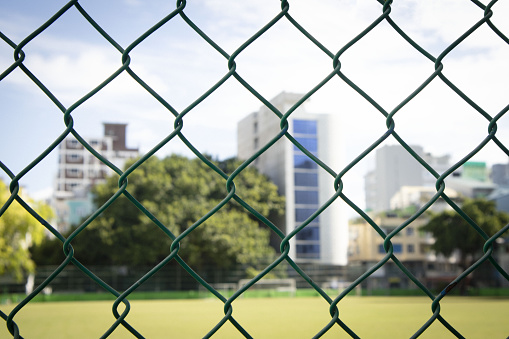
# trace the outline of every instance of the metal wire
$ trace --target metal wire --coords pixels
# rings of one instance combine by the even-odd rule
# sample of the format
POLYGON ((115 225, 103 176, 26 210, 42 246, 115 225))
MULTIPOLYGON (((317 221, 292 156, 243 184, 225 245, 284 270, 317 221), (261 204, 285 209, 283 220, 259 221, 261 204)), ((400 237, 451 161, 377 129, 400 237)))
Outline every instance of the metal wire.
POLYGON ((342 319, 338 306, 346 295, 388 262, 392 261, 430 299, 431 315, 414 334, 411 338, 418 338, 436 319, 457 338, 465 337, 440 315, 440 302, 455 286, 484 262, 489 261, 504 278, 509 281, 509 275, 493 259, 493 243, 509 229, 509 224, 491 238, 451 200, 444 191, 446 178, 490 143, 497 145, 502 152, 509 155, 509 150, 496 136, 497 122, 509 109, 509 105, 493 116, 480 107, 443 74, 443 59, 469 36, 482 27, 487 28, 502 41, 509 45, 509 39, 490 21, 496 0, 491 1, 488 5, 472 0, 482 13, 479 21, 475 24, 436 57, 419 45, 390 18, 392 1, 379 0, 381 13, 378 18, 335 53, 329 50, 291 16, 290 1, 281 0, 281 11, 271 20, 230 54, 208 36, 185 13, 187 1, 178 0, 174 10, 124 48, 111 37, 85 10, 77 0, 69 2, 41 26, 17 44, 0 31, 0 38, 12 48, 15 61, 0 74, 0 82, 9 76, 14 70, 19 69, 45 94, 62 113, 66 128, 47 148, 19 173, 14 173, 0 161, 0 167, 11 179, 9 186, 11 194, 8 200, 0 209, 0 217, 14 201, 20 204, 50 232, 61 241, 66 258, 54 272, 8 314, 0 313, 13 337, 20 338, 20 325, 15 322, 16 315, 69 265, 76 266, 99 286, 117 298, 111 308, 115 320, 101 338, 106 338, 121 325, 139 339, 144 336, 125 320, 130 311, 129 296, 169 262, 175 261, 214 296, 224 304, 224 316, 205 337, 212 337, 226 322, 230 322, 246 338, 252 337, 234 317, 233 302, 281 263, 286 263, 298 273, 329 305, 330 321, 313 337, 320 338, 336 324, 353 338, 360 338, 342 319), (247 284, 234 293, 230 298, 226 298, 190 267, 179 255, 180 245, 182 241, 232 199, 238 203, 280 237, 281 255, 247 284), (112 169, 118 176, 118 190, 104 205, 100 207, 67 238, 62 235, 46 220, 41 217, 19 196, 19 181, 43 161, 68 135, 73 135, 91 154, 112 169), (124 172, 110 162, 85 141, 74 127, 73 112, 124 72, 175 117, 174 130, 124 172), (235 187, 235 178, 278 140, 287 138, 334 178, 335 194, 312 215, 289 234, 285 234, 276 226, 242 199, 235 187), (340 199, 346 203, 371 225, 384 241, 383 245, 386 252, 384 258, 364 273, 334 299, 321 289, 289 255, 290 240, 316 218, 335 201, 340 199), (167 257, 155 266, 134 284, 123 292, 118 292, 76 259, 72 244, 78 235, 120 196, 124 196, 145 215, 173 241, 167 257), (212 170, 225 180, 226 191, 222 201, 181 234, 174 234, 129 192, 128 176, 164 146, 176 138, 180 139, 188 148, 212 170), (338 173, 331 169, 319 158, 304 148, 288 131, 288 119, 298 107, 326 84, 334 78, 339 78, 361 96, 385 117, 387 131, 338 173), (247 160, 230 175, 226 174, 206 157, 198 151, 182 132, 183 122, 187 114, 230 79, 236 81, 250 92, 280 120, 280 133, 247 160), (88 93, 67 108, 24 63, 26 47, 67 12, 74 9, 121 55, 121 63, 116 71, 88 93), (344 194, 342 177, 389 137, 395 138, 436 180, 436 194, 424 206, 388 235, 360 208, 344 194), (180 18, 202 39, 223 57, 229 70, 217 82, 181 111, 177 110, 130 68, 131 59, 130 52, 146 39, 171 21, 180 18), (409 146, 395 130, 395 115, 433 81, 441 81, 489 122, 488 133, 483 141, 466 156, 441 175, 437 172, 409 146), (435 203, 439 198, 443 199, 475 229, 485 240, 483 256, 474 264, 459 275, 439 294, 435 295, 409 271, 394 253, 391 240, 435 203), (288 22, 320 51, 332 61, 331 72, 286 112, 281 112, 236 72, 238 56, 255 41, 269 31, 278 22, 284 20, 288 22), (391 111, 386 110, 342 72, 341 56, 383 22, 385 22, 413 48, 434 65, 434 72, 391 111), (120 303, 126 305, 122 313, 118 311, 120 303))

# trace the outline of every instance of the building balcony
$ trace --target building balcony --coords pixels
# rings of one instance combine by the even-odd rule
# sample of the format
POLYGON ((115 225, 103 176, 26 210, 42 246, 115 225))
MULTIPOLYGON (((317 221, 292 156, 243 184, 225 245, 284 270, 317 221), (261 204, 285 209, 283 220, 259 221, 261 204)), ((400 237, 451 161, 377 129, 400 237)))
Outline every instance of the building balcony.
POLYGON ((65 140, 65 145, 66 149, 83 149, 83 145, 80 143, 75 139, 69 139, 65 140))
POLYGON ((84 158, 80 155, 68 155, 65 157, 66 163, 75 164, 83 164, 84 162, 84 158))
POLYGON ((80 170, 66 170, 65 173, 65 178, 71 178, 82 179, 84 176, 82 171, 80 170))

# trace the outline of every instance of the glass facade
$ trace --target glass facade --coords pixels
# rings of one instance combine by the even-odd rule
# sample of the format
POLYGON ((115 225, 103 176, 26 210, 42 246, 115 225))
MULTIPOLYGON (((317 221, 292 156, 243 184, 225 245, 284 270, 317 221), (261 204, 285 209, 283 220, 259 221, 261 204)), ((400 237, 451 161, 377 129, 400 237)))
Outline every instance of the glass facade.
POLYGON ((318 191, 316 190, 307 190, 303 191, 299 190, 295 190, 295 204, 300 205, 304 204, 305 205, 318 205, 318 191))
POLYGON ((314 244, 301 244, 297 243, 296 247, 297 251, 297 257, 302 259, 306 258, 313 259, 319 259, 320 257, 320 246, 318 243, 314 244))
POLYGON ((318 185, 318 177, 317 173, 302 173, 296 172, 294 175, 294 182, 295 186, 312 187, 317 187, 318 185))
POLYGON ((299 151, 296 151, 294 155, 294 168, 297 169, 316 169, 318 168, 317 164, 313 161, 306 155, 299 151))
MULTIPOLYGON (((298 142, 310 152, 315 155, 316 155, 317 151, 317 141, 316 137, 309 138, 307 137, 298 137, 296 138, 295 138, 298 142)), ((295 145, 294 144, 294 150, 299 152, 299 148, 295 145)))
POLYGON ((318 241, 319 239, 319 228, 318 226, 314 226, 310 225, 306 226, 303 230, 296 235, 297 239, 300 240, 314 240, 318 241))
MULTIPOLYGON (((319 208, 318 169, 318 165, 295 145, 293 147, 294 156, 295 212, 296 228, 310 217, 319 208)), ((296 235, 296 255, 298 259, 320 259, 320 237, 319 216, 310 222, 307 226, 296 235)), ((308 151, 314 155, 318 155, 317 124, 316 120, 293 120, 293 131, 292 136, 308 151)))
POLYGON ((317 122, 314 120, 299 120, 295 119, 297 120, 293 120, 293 133, 296 135, 300 134, 305 135, 315 135, 316 137, 317 127, 317 122))
MULTIPOLYGON (((317 208, 296 208, 295 211, 295 216, 296 222, 301 223, 305 221, 315 212, 316 212, 317 208)), ((319 216, 315 218, 314 217, 313 221, 318 222, 319 220, 319 216)))

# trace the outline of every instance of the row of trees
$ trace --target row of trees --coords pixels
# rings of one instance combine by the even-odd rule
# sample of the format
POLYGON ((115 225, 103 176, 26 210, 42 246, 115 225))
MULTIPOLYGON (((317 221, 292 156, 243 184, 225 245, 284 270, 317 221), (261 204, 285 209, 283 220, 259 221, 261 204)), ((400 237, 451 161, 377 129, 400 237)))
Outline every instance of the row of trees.
MULTIPOLYGON (((151 157, 129 176, 127 190, 134 197, 177 237, 221 202, 227 195, 226 182, 224 178, 212 170, 202 160, 173 155, 162 159, 151 157)), ((170 247, 173 240, 129 200, 122 195, 72 241, 76 258, 85 265, 129 265, 133 266, 154 265, 170 254, 170 247)), ((226 205, 181 241, 179 255, 194 268, 206 267, 231 268, 241 264, 251 271, 260 263, 275 258, 275 250, 269 243, 271 231, 237 202, 231 200, 226 205)), ((278 194, 276 186, 251 166, 240 173, 234 181, 237 194, 247 203, 277 225, 284 214, 284 198, 278 194)), ((57 240, 49 240, 32 249, 34 258, 38 264, 58 264, 63 260, 62 243, 57 240)), ((103 184, 97 185, 93 190, 96 206, 101 206, 118 191, 117 177, 111 177, 103 184)), ((224 173, 232 173, 240 164, 238 160, 232 159, 215 163, 224 173)))
MULTIPOLYGON (((152 157, 129 176, 128 191, 164 225, 176 236, 183 232, 222 201, 227 194, 225 179, 199 160, 176 155, 161 159, 152 157)), ((172 239, 122 194, 118 199, 80 233, 72 242, 76 258, 85 265, 122 265, 135 266, 154 265, 169 255, 172 239)), ((231 201, 181 241, 179 255, 190 265, 196 268, 213 267, 226 269, 242 265, 252 272, 259 263, 275 258, 276 250, 270 244, 270 238, 275 234, 235 201, 231 201)), ((11 272, 20 279, 24 272, 32 272, 35 265, 60 264, 64 259, 62 244, 58 239, 43 238, 43 227, 15 201, 0 218, 0 275, 11 272), (28 244, 32 244, 31 255, 28 251, 28 244)), ((424 229, 434 236, 433 250, 448 257, 455 251, 460 254, 460 266, 464 269, 470 266, 482 249, 484 239, 455 211, 446 211, 432 216, 424 229)), ((276 186, 253 168, 246 168, 235 180, 236 192, 247 203, 277 225, 284 216, 284 198, 278 194, 276 186)), ((509 215, 497 210, 494 202, 485 200, 466 200, 461 209, 480 226, 490 237, 509 222, 509 215)), ((117 177, 109 177, 106 182, 94 188, 95 204, 100 207, 118 191, 117 177)), ((232 173, 240 164, 238 160, 232 159, 215 163, 224 173, 232 173)), ((43 218, 51 219, 51 211, 47 205, 28 201, 43 218)), ((6 202, 10 194, 4 183, 0 185, 0 201, 6 202)))

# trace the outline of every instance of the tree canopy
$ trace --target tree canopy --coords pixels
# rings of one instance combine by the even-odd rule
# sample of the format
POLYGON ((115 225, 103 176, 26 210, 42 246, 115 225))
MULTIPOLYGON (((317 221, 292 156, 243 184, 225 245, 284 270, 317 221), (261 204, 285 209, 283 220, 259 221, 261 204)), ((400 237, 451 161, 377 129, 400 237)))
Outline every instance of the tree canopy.
MULTIPOLYGON (((21 281, 25 273, 30 273, 34 271, 35 265, 30 255, 29 248, 30 244, 37 244, 41 242, 44 235, 44 227, 15 200, 10 205, 0 217, 0 275, 8 274, 12 274, 17 281, 21 281)), ((43 218, 48 219, 53 216, 52 211, 48 205, 40 202, 35 202, 26 197, 22 199, 43 218)), ((4 182, 0 180, 0 206, 6 203, 11 194, 4 182)))
MULTIPOLYGON (((432 215, 428 223, 422 229, 431 233, 436 240, 431 249, 446 256, 450 256, 453 252, 458 251, 460 258, 460 266, 465 269, 472 264, 475 255, 482 253, 483 247, 485 240, 461 215, 452 210, 432 215)), ((509 215, 496 209, 495 202, 482 199, 471 199, 465 201, 461 207, 462 211, 478 225, 488 236, 492 236, 509 222, 509 215)))
MULTIPOLYGON (((178 236, 210 211, 227 196, 226 180, 199 159, 189 159, 183 156, 173 155, 162 159, 154 157, 149 159, 128 176, 127 190, 135 198, 161 222, 173 235, 178 236)), ((76 257, 81 262, 85 264, 142 265, 154 265, 170 254, 170 247, 173 240, 127 198, 121 195, 95 220, 82 231, 72 242, 76 257)), ((269 244, 270 230, 242 207, 239 203, 231 200, 223 207, 181 241, 179 255, 190 265, 194 267, 214 266, 220 268, 228 268, 238 264, 253 267, 262 260, 273 259, 275 251, 269 244)), ((234 181, 237 194, 252 207, 276 224, 284 214, 284 198, 278 194, 276 186, 253 168, 246 168, 234 181)), ((102 206, 118 189, 118 177, 111 177, 103 184, 98 185, 93 189, 96 206, 102 206)), ((226 173, 230 173, 240 165, 239 161, 232 159, 214 163, 226 173)))

